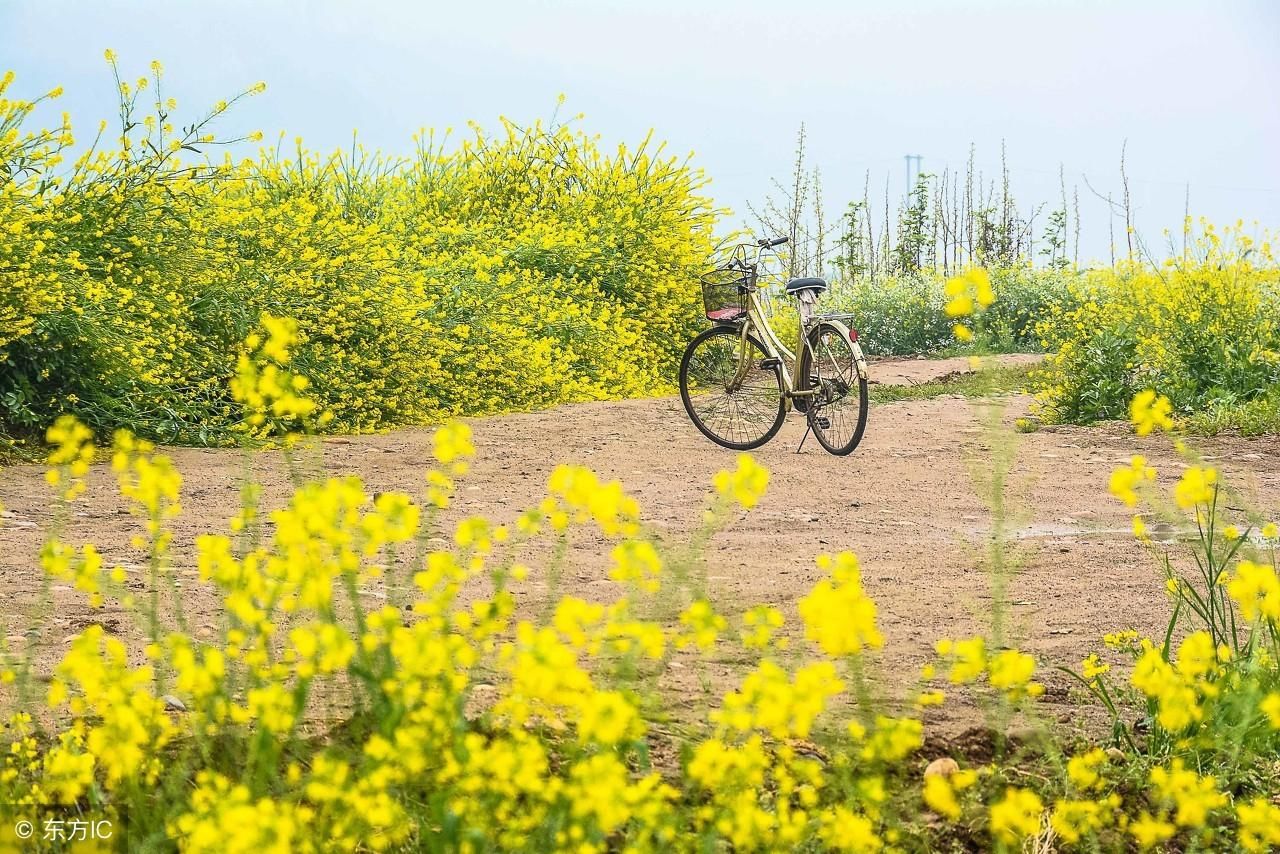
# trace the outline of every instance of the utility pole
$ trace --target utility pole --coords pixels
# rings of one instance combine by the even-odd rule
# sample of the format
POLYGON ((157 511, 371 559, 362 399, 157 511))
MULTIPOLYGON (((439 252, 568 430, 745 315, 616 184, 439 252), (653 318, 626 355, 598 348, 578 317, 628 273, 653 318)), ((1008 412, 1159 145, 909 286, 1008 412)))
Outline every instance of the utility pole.
POLYGON ((906 195, 910 196, 914 183, 914 179, 921 173, 922 155, 904 155, 904 159, 906 163, 906 195), (913 173, 913 160, 914 162, 914 176, 913 173))

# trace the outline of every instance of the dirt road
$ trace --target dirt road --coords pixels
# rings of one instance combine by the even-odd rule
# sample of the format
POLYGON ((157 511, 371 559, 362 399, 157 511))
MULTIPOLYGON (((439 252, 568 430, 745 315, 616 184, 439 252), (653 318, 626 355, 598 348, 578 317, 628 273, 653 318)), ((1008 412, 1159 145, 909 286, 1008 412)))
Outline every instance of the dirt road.
MULTIPOLYGON (((991 526, 990 513, 975 484, 974 471, 985 471, 993 436, 981 424, 990 408, 957 397, 874 406, 863 445, 849 458, 830 457, 811 440, 796 454, 804 423, 794 414, 777 438, 756 455, 773 472, 768 497, 711 542, 708 573, 711 596, 729 616, 762 601, 780 606, 794 626, 796 602, 821 575, 812 558, 822 551, 853 550, 863 561, 866 588, 877 602, 886 643, 877 668, 887 686, 902 684, 926 661, 936 638, 983 632, 990 603, 990 582, 980 560, 991 526)), ((1007 484, 1012 549, 1019 565, 1008 595, 1012 635, 1019 644, 1056 664, 1076 665, 1106 631, 1130 627, 1158 632, 1168 611, 1156 564, 1129 534, 1129 513, 1105 492, 1109 471, 1139 450, 1160 470, 1160 483, 1172 484, 1182 468, 1165 439, 1137 440, 1122 427, 1052 428, 1021 436, 1009 425, 1030 403, 1026 397, 1007 397, 998 440, 1018 443, 1007 484)), ((452 518, 479 513, 504 522, 540 499, 549 471, 559 462, 579 462, 623 483, 639 500, 649 525, 675 542, 695 525, 715 471, 733 464, 735 455, 707 442, 688 421, 677 398, 577 405, 473 421, 479 458, 449 513, 452 518)), ((289 482, 276 452, 173 449, 171 455, 184 476, 184 514, 176 526, 175 548, 196 624, 212 620, 213 600, 195 583, 190 544, 197 534, 221 525, 239 507, 238 483, 248 460, 265 485, 268 504, 281 503, 289 482)), ((18 633, 40 590, 37 552, 51 517, 49 492, 36 465, 0 469, 0 593, 9 604, 8 633, 18 633)), ((377 436, 327 439, 322 446, 325 465, 331 473, 359 473, 370 491, 421 491, 431 430, 408 429, 377 436)), ((130 544, 137 522, 120 508, 108 467, 94 467, 88 495, 76 503, 67 538, 98 543, 108 563, 137 567, 141 556, 130 544)), ((1275 517, 1280 504, 1280 440, 1221 438, 1197 445, 1252 502, 1275 517)), ((129 636, 128 615, 109 612, 93 617, 77 592, 59 585, 46 627, 50 664, 62 642, 93 620, 129 636)), ((608 544, 581 534, 562 583, 563 592, 600 599, 617 595, 606 575, 608 544)), ((875 370, 881 380, 914 383, 964 367, 964 360, 880 363, 875 370)), ((973 710, 962 703, 933 713, 932 725, 962 727, 973 710)), ((1049 674, 1047 704, 1066 703, 1067 678, 1049 674)), ((537 602, 542 579, 535 573, 526 596, 537 602)), ((146 580, 138 567, 129 582, 140 590, 146 580)))

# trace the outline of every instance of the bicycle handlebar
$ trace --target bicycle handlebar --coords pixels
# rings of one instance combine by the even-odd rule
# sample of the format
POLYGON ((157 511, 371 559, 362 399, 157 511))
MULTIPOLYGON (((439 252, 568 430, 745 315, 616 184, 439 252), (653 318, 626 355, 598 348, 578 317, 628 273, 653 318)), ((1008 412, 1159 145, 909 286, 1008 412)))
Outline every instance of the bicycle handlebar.
POLYGON ((789 242, 789 238, 784 236, 775 238, 761 238, 755 242, 756 250, 754 260, 749 261, 746 255, 746 250, 752 244, 739 244, 734 251, 734 256, 727 264, 745 272, 754 271, 759 265, 762 257, 766 250, 789 242))

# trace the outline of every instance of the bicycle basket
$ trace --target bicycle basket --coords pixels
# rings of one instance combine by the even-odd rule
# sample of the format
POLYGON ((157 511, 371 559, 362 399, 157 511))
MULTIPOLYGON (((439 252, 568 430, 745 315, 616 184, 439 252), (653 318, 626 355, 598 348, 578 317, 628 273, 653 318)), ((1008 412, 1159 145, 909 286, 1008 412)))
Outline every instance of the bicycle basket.
POLYGON ((704 299, 704 305, 707 318, 715 322, 731 322, 743 318, 747 313, 748 278, 746 273, 738 269, 725 267, 716 269, 702 276, 701 281, 704 299))

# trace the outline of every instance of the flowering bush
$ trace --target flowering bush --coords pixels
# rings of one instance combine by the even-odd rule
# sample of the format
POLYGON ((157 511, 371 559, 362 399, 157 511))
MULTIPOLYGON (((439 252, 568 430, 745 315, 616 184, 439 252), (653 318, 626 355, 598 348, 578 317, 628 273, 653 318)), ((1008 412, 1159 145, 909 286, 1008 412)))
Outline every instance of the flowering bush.
POLYGON ((1280 276, 1270 244, 1256 241, 1234 228, 1222 233, 1207 224, 1198 246, 1185 257, 1160 264, 1126 263, 1113 270, 1091 270, 1070 286, 1072 298, 1049 313, 1037 327, 1048 355, 1040 400, 1048 415, 1060 421, 1083 422, 1122 417, 1132 397, 1143 389, 1158 388, 1167 395, 1177 413, 1187 415, 1227 405, 1244 406, 1265 402, 1280 384, 1280 276))
POLYGON ((24 135, 22 126, 38 103, 2 99, 12 73, 0 85, 0 322, 0 425, 36 431, 59 414, 71 412, 101 435, 121 425, 152 439, 204 444, 232 442, 245 413, 230 392, 241 343, 266 315, 290 317, 299 325, 293 368, 311 399, 331 415, 328 429, 351 431, 581 400, 650 394, 670 388, 680 350, 698 320, 696 280, 711 254, 715 213, 698 193, 705 179, 651 141, 602 153, 593 138, 566 125, 521 127, 507 121, 493 136, 476 127, 457 145, 424 134, 412 158, 392 160, 358 150, 325 156, 305 149, 266 149, 249 159, 206 157, 216 146, 257 137, 217 138, 211 130, 236 101, 221 102, 187 127, 175 129, 177 104, 162 91, 164 81, 157 63, 148 77, 120 83, 122 125, 113 151, 96 144, 68 165, 61 160, 73 140, 69 125, 24 135))
MULTIPOLYGON (((947 277, 923 272, 913 275, 897 276, 873 281, 867 278, 837 279, 828 298, 834 310, 854 312, 861 340, 870 353, 881 355, 906 355, 939 352, 968 343, 972 338, 957 337, 953 323, 943 310, 952 298, 946 291, 947 277)), ((1067 271, 1009 267, 989 270, 991 289, 999 298, 971 325, 980 346, 995 352, 1023 352, 1039 350, 1041 343, 1035 328, 1036 320, 1053 309, 1069 306, 1073 297, 1067 286, 1076 274, 1067 271)))
POLYGON ((1155 264, 1133 260, 1114 267, 1083 270, 1012 268, 989 270, 990 305, 958 327, 946 309, 965 306, 956 297, 977 300, 976 289, 956 284, 964 279, 925 274, 879 280, 856 279, 836 282, 830 298, 837 308, 854 312, 861 339, 869 352, 887 355, 938 352, 974 341, 981 351, 1043 350, 1047 355, 1042 369, 1032 376, 1043 420, 1083 423, 1124 417, 1131 399, 1143 389, 1157 387, 1167 394, 1179 419, 1198 434, 1230 429, 1253 435, 1280 430, 1280 272, 1268 239, 1254 240, 1237 227, 1221 231, 1203 222, 1201 235, 1182 257, 1155 264))

